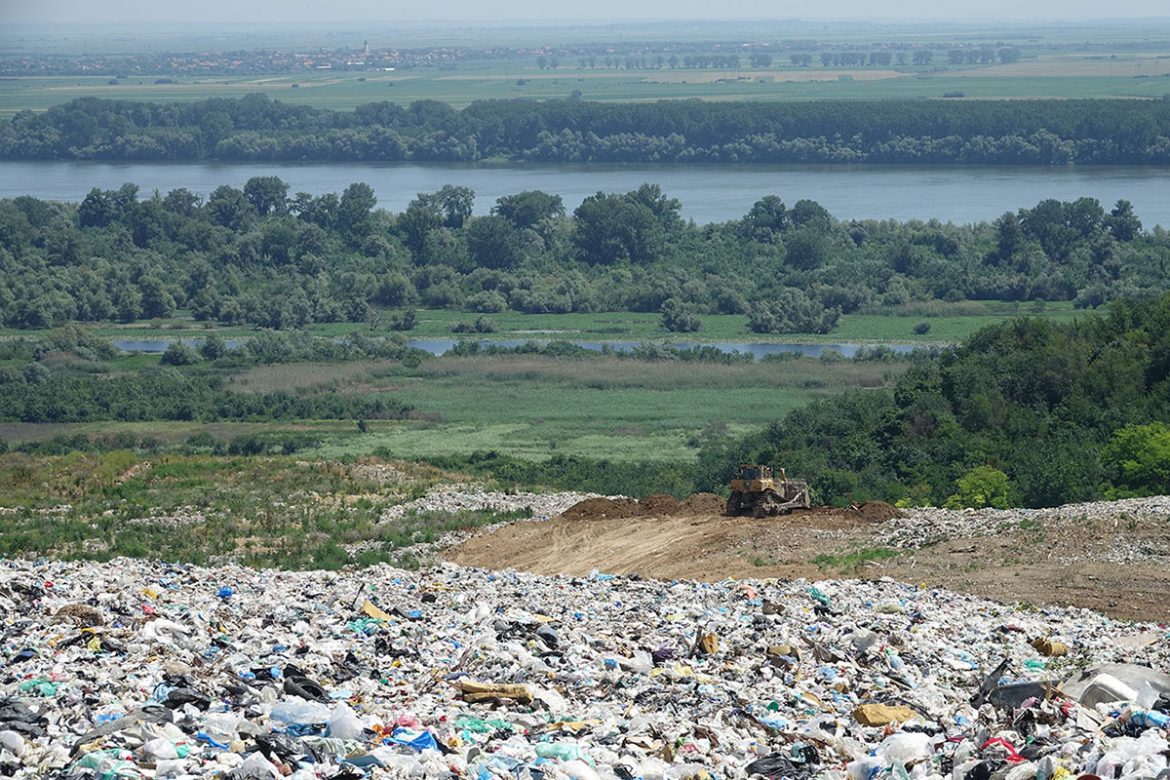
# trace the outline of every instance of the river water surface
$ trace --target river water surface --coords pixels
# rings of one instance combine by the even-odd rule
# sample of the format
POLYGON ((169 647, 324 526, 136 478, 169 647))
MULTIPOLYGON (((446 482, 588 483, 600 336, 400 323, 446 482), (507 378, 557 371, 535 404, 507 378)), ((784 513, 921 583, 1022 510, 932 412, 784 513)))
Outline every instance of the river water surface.
POLYGON ((888 218, 900 220, 936 218, 944 222, 967 223, 988 220, 1048 198, 1071 200, 1084 196, 1096 197, 1108 209, 1119 199, 1129 199, 1146 226, 1170 226, 1170 168, 1121 166, 1083 167, 1038 167, 861 165, 593 165, 381 164, 348 163, 294 164, 0 162, 0 197, 30 195, 49 200, 80 201, 91 188, 113 189, 128 181, 139 185, 142 195, 183 187, 205 196, 221 184, 241 187, 252 176, 275 175, 290 183, 290 192, 339 193, 350 183, 361 181, 372 185, 382 208, 401 212, 419 192, 432 192, 447 184, 466 186, 476 191, 476 213, 487 213, 498 197, 533 189, 561 195, 569 212, 593 192, 627 192, 646 182, 658 183, 666 194, 681 201, 683 216, 702 224, 741 218, 762 195, 777 194, 790 205, 803 197, 817 201, 840 219, 888 218))

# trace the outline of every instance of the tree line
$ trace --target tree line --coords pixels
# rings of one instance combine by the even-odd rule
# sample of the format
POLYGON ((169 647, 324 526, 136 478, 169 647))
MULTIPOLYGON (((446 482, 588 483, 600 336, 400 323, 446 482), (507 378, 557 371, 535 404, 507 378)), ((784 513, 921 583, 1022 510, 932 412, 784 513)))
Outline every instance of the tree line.
POLYGON ((138 322, 188 313, 197 320, 288 330, 319 322, 362 322, 374 330, 411 330, 415 308, 450 308, 486 316, 507 310, 529 313, 628 311, 661 313, 665 330, 694 332, 703 313, 747 314, 747 328, 760 333, 822 333, 831 331, 840 315, 933 300, 1073 301, 1092 308, 1116 297, 1152 296, 1167 289, 1170 235, 1159 226, 1148 231, 1124 199, 1108 210, 1092 198, 1044 201, 983 224, 957 225, 935 221, 837 220, 815 201, 803 199, 789 205, 776 195, 762 196, 741 219, 701 226, 681 219, 679 202, 651 183, 625 193, 595 193, 568 215, 559 196, 533 190, 499 198, 488 215, 473 216, 474 191, 454 185, 419 195, 399 214, 376 209, 373 189, 357 182, 339 194, 292 193, 279 177, 259 176, 239 188, 223 185, 204 198, 183 189, 143 197, 132 183, 113 190, 93 189, 79 205, 21 197, 0 201, 0 323, 11 328, 47 328, 74 321, 138 322))
POLYGON ((1170 295, 1151 300, 1114 302, 1105 316, 1091 316, 1067 326, 1034 319, 1019 319, 983 329, 960 346, 917 361, 890 392, 857 392, 818 402, 794 412, 763 431, 738 440, 711 445, 701 453, 697 487, 708 490, 725 484, 737 462, 772 462, 811 482, 820 499, 838 502, 880 499, 911 504, 1040 507, 1100 499, 1165 493, 1170 480, 1170 295))
POLYGON ((157 103, 80 98, 39 113, 25 111, 0 124, 0 159, 300 161, 472 161, 495 158, 522 161, 593 162, 854 162, 1046 164, 1170 164, 1170 100, 995 100, 971 102, 916 100, 709 103, 695 100, 632 104, 609 104, 572 99, 543 101, 480 101, 460 111, 438 101, 418 101, 404 107, 390 102, 370 103, 345 112, 289 105, 256 93, 237 99, 216 98, 186 103, 157 103))

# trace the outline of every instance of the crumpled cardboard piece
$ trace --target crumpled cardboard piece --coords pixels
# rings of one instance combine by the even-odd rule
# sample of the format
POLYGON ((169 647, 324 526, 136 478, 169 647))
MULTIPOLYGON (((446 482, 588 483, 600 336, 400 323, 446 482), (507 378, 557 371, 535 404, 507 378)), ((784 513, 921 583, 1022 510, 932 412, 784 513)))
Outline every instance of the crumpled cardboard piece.
POLYGON ((889 705, 872 703, 860 705, 853 710, 853 716, 856 721, 866 726, 883 726, 897 722, 903 722, 913 719, 916 715, 915 711, 908 707, 901 705, 889 705))

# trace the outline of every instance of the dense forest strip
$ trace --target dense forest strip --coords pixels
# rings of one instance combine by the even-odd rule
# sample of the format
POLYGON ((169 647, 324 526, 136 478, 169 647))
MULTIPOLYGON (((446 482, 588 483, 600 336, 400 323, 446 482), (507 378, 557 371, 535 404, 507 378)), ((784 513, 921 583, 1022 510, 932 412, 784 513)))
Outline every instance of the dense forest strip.
POLYGON ((1170 287, 1170 234, 1160 227, 1147 229, 1125 200, 1108 209, 1092 198, 1044 201, 985 223, 959 225, 914 221, 839 221, 811 199, 789 205, 773 194, 762 198, 740 219, 706 226, 683 221, 679 202, 649 183, 627 193, 596 193, 568 215, 559 196, 533 191, 500 197, 489 215, 472 216, 473 191, 451 186, 417 196, 401 214, 376 209, 373 189, 357 182, 338 195, 293 194, 279 177, 252 177, 242 189, 220 186, 206 200, 182 188, 141 200, 136 186, 93 191, 78 205, 23 197, 0 201, 0 324, 16 328, 54 327, 73 321, 135 322, 188 313, 199 321, 290 330, 312 323, 363 322, 373 330, 411 331, 415 324, 414 307, 468 311, 461 332, 492 332, 491 314, 507 311, 542 313, 624 311, 660 313, 664 331, 687 333, 701 328, 698 314, 743 314, 754 333, 829 333, 842 315, 935 300, 1071 301, 1088 308, 1116 298, 1158 295, 1170 287))
POLYGON ((0 159, 299 161, 472 161, 488 159, 557 162, 850 162, 1004 164, 1170 164, 1170 100, 811 101, 794 103, 671 101, 637 104, 611 104, 574 100, 477 102, 460 111, 438 101, 420 101, 404 106, 382 101, 343 111, 289 105, 255 93, 239 99, 216 98, 187 103, 157 103, 80 98, 42 113, 22 112, 0 125, 0 159))

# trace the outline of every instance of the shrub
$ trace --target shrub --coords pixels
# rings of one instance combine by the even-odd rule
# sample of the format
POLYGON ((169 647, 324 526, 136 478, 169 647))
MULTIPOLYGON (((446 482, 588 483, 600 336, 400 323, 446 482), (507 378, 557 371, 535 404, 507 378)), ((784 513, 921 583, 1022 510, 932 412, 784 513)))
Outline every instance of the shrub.
POLYGON ((920 335, 924 335, 930 332, 932 326, 930 322, 926 321, 920 321, 913 326, 913 333, 920 335))
POLYGON ((180 340, 171 343, 161 357, 161 362, 164 365, 177 366, 184 366, 191 365, 198 362, 199 358, 194 349, 180 340))
POLYGON ((451 332, 463 334, 470 333, 476 333, 483 334, 496 332, 499 328, 498 324, 494 321, 481 315, 471 322, 463 321, 456 323, 451 326, 451 332))
POLYGON ((748 329, 756 333, 813 333, 822 334, 830 332, 835 326, 840 315, 840 310, 836 308, 827 309, 817 301, 810 298, 801 291, 793 288, 783 288, 775 299, 756 303, 751 309, 747 325, 748 329))
POLYGON ((691 308, 671 297, 663 303, 661 310, 661 327, 670 332, 696 332, 700 329, 701 323, 700 319, 691 308))
POLYGON ((507 309, 508 304, 506 299, 499 292, 493 291, 482 291, 473 295, 467 299, 466 304, 467 308, 471 311, 481 313, 498 313, 507 309))
POLYGON ((413 309, 404 309, 393 314, 387 319, 387 323, 390 330, 402 332, 411 330, 417 325, 417 312, 413 309))

